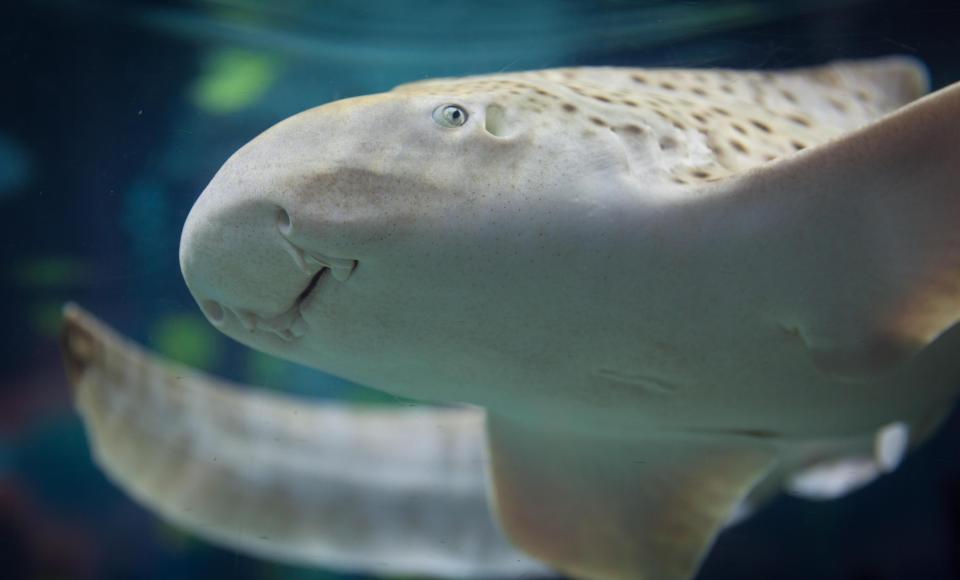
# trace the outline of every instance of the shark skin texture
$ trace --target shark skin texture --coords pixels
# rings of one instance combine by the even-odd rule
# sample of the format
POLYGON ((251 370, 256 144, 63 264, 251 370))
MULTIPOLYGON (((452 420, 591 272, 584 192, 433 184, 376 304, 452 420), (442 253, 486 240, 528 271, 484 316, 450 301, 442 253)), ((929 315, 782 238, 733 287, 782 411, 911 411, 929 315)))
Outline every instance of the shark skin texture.
MULTIPOLYGON (((424 409, 422 420, 466 425, 460 439, 485 452, 469 474, 443 451, 422 459, 430 472, 416 494, 459 478, 485 483, 448 505, 478 514, 476 535, 509 561, 500 533, 529 557, 518 570, 488 569, 502 576, 543 573, 534 560, 576 578, 683 580, 693 576, 722 527, 780 490, 820 499, 842 495, 893 469, 949 412, 960 389, 960 157, 960 83, 928 95, 925 68, 911 58, 893 57, 782 71, 573 68, 422 81, 379 94, 333 102, 295 115, 264 132, 230 157, 198 199, 184 226, 179 254, 185 281, 210 323, 242 344, 400 396, 469 408, 424 409), (494 523, 475 501, 481 488, 488 490, 494 523)), ((82 409, 101 462, 120 484, 169 517, 184 501, 155 499, 145 483, 95 435, 104 416, 91 402, 82 409)), ((64 339, 73 382, 92 385, 114 376, 99 405, 133 387, 64 339)), ((466 576, 475 562, 461 546, 440 551, 448 567, 431 573, 457 575, 448 564, 462 557, 466 576)), ((211 515, 182 523, 215 537, 226 525, 211 515)), ((75 308, 68 312, 67 337, 97 323, 75 308)), ((358 492, 364 503, 379 490, 393 508, 404 503, 386 484, 358 492)), ((270 503, 265 472, 258 482, 234 485, 270 503)), ((248 425, 268 424, 265 403, 249 402, 248 425)), ((221 425, 208 440, 222 445, 247 441, 221 425)), ((361 428, 380 432, 405 419, 387 414, 361 428)), ((262 540, 261 555, 281 554, 284 541, 262 540)), ((190 421, 230 424, 202 409, 190 421)), ((145 454, 158 430, 130 444, 145 454)), ((284 444, 271 444, 263 458, 285 455, 284 444)), ((389 457, 389 445, 371 446, 370 456, 389 457)), ((414 525, 411 542, 436 536, 414 525)), ((196 398, 210 387, 205 377, 193 382, 196 398)), ((305 532, 307 542, 328 533, 320 526, 305 532)), ((335 561, 326 547, 311 562, 335 561)), ((344 565, 365 568, 359 552, 344 565)), ((418 571, 431 574, 428 557, 418 571)), ((297 473, 292 461, 280 473, 297 473)))

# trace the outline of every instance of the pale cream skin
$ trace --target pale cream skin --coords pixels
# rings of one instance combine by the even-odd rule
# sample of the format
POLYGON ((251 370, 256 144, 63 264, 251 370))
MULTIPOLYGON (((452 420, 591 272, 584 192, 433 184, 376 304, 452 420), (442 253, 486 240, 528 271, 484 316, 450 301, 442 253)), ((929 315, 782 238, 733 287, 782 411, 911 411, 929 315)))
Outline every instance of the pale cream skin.
POLYGON ((180 257, 185 280, 211 323, 245 344, 389 392, 430 401, 469 403, 487 408, 494 496, 500 523, 518 547, 566 572, 587 578, 688 578, 717 532, 748 493, 758 498, 811 459, 869 455, 874 432, 897 421, 920 439, 954 402, 960 378, 955 323, 960 315, 960 151, 952 136, 960 133, 960 86, 950 87, 891 113, 926 90, 922 69, 902 58, 775 74, 627 69, 573 69, 416 83, 385 94, 340 101, 301 113, 266 131, 231 157, 201 196, 184 226, 180 257))

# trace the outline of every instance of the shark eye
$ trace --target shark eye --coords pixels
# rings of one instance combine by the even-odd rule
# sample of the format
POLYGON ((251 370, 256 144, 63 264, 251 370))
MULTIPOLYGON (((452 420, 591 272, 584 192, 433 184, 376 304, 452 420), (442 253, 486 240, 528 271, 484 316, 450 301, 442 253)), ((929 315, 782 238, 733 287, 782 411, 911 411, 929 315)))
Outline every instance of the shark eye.
POLYGON ((435 109, 432 116, 435 122, 444 127, 451 128, 455 128, 464 125, 467 119, 467 111, 458 105, 446 104, 435 109))

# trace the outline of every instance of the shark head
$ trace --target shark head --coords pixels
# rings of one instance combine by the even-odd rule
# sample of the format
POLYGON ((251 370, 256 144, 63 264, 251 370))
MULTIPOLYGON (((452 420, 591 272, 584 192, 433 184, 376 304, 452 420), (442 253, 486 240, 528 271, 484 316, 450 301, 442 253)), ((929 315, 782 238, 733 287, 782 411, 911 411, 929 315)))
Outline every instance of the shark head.
POLYGON ((544 91, 530 82, 453 82, 340 101, 300 113, 264 132, 229 159, 196 202, 183 229, 180 257, 184 278, 207 318, 223 332, 250 346, 400 395, 491 404, 530 384, 546 368, 556 368, 556 382, 572 370, 567 357, 590 338, 604 345, 617 337, 586 336, 570 331, 600 314, 606 270, 620 251, 615 217, 629 196, 624 152, 612 134, 585 117, 571 114, 579 105, 538 94, 544 91), (596 236, 597 221, 614 224, 603 236, 596 236), (560 116, 547 114, 547 99, 560 116))

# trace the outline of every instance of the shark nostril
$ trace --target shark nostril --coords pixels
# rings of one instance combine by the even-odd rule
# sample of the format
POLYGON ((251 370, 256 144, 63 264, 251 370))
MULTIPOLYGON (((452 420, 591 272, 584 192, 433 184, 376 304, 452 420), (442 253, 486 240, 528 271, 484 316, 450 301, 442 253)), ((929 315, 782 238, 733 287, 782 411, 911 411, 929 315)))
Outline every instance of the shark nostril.
POLYGON ((487 132, 496 137, 503 137, 507 136, 508 129, 507 127, 505 110, 500 106, 495 104, 487 107, 485 114, 485 128, 487 132))
POLYGON ((202 311, 212 323, 219 323, 223 321, 225 314, 224 308, 217 302, 213 300, 205 300, 200 303, 202 311))
POLYGON ((289 214, 286 210, 282 208, 278 208, 277 213, 277 225, 279 229, 282 234, 287 235, 291 232, 292 227, 292 223, 291 218, 289 214))

